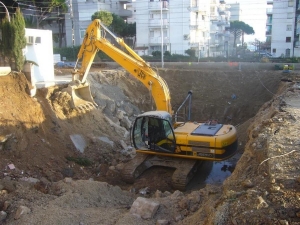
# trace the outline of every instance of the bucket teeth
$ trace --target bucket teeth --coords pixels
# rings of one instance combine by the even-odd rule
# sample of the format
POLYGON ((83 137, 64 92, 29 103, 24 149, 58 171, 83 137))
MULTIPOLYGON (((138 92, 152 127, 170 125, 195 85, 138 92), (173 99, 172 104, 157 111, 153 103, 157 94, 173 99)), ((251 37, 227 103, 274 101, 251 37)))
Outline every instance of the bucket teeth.
POLYGON ((85 104, 82 104, 76 107, 79 111, 87 111, 92 110, 97 108, 98 106, 96 103, 94 104, 90 102, 89 102, 85 104))

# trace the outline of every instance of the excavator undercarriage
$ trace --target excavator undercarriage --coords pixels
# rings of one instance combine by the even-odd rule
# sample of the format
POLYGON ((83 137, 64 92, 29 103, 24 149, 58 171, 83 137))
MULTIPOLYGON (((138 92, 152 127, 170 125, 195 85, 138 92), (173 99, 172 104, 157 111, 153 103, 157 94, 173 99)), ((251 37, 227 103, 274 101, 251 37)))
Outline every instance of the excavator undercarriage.
POLYGON ((173 188, 178 190, 185 191, 186 187, 189 182, 193 177, 195 172, 196 172, 198 167, 202 162, 198 160, 185 159, 168 157, 164 156, 150 155, 146 154, 138 153, 130 162, 125 165, 123 169, 121 174, 124 181, 128 183, 134 183, 135 179, 139 177, 144 171, 152 167, 156 166, 160 166, 170 168, 174 168, 175 170, 172 176, 172 184, 173 188))

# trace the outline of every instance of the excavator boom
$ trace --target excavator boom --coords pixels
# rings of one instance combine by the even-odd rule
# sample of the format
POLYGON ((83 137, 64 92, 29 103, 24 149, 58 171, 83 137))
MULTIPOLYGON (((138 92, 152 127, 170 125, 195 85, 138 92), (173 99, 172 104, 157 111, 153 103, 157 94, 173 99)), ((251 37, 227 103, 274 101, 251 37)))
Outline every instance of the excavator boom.
MULTIPOLYGON (((169 89, 165 80, 152 70, 150 66, 128 46, 125 43, 122 39, 116 37, 102 24, 100 20, 96 19, 88 26, 86 31, 85 36, 78 55, 78 60, 82 59, 81 65, 80 69, 74 72, 74 76, 79 75, 78 83, 82 84, 86 83, 86 79, 90 68, 96 54, 100 50, 106 54, 136 78, 140 81, 151 91, 157 110, 162 110, 167 112, 172 113, 170 94, 169 89), (128 55, 123 51, 113 45, 100 34, 106 33, 105 31, 109 32, 121 46, 125 48, 129 53, 128 55)), ((78 105, 74 101, 78 101, 78 99, 73 99, 74 105, 78 105)), ((76 97, 80 98, 77 94, 76 97)), ((88 102, 90 99, 88 97, 88 102)))

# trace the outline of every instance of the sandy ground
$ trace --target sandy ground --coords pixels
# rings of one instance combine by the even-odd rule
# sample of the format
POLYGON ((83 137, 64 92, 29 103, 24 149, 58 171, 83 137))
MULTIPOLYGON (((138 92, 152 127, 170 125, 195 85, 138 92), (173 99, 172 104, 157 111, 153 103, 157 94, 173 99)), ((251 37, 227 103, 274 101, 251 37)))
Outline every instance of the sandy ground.
POLYGON ((120 140, 129 145, 126 129, 114 127, 109 121, 122 125, 122 121, 117 117, 118 110, 126 111, 127 118, 132 120, 137 113, 151 109, 149 91, 129 75, 121 71, 108 69, 94 72, 90 77, 94 98, 100 108, 91 111, 79 112, 70 108, 68 102, 71 97, 61 90, 67 85, 62 85, 41 89, 33 99, 28 95, 30 87, 23 74, 15 73, 0 78, 0 156, 0 223, 5 224, 154 224, 158 222, 168 224, 300 224, 299 165, 299 96, 298 73, 284 75, 280 72, 266 69, 251 68, 240 71, 230 67, 223 70, 211 70, 199 71, 192 67, 185 71, 172 68, 159 69, 160 75, 169 83, 174 109, 178 106, 189 90, 193 90, 193 120, 215 119, 237 126, 239 133, 239 150, 242 155, 238 162, 232 175, 221 185, 216 183, 208 184, 203 188, 183 193, 173 190, 170 184, 170 175, 172 171, 158 168, 143 175, 132 186, 121 181, 118 169, 130 159, 130 155, 124 153, 120 140), (132 215, 129 210, 133 202, 139 195, 159 203, 159 208, 153 218, 145 220, 132 215), (73 134, 84 137, 85 147, 83 154, 78 150, 70 138, 73 134), (78 161, 86 163, 79 166, 78 161), (145 194, 143 188, 148 188, 145 194))

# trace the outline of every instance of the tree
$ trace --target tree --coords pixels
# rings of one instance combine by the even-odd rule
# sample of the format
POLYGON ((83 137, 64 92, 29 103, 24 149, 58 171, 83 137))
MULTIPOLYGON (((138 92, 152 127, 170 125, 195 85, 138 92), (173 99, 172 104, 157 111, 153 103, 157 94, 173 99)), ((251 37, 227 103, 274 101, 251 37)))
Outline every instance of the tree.
POLYGON ((12 20, 13 33, 12 40, 13 38, 12 54, 15 64, 15 68, 17 71, 21 71, 23 67, 25 59, 23 55, 23 50, 26 46, 25 29, 25 21, 23 16, 21 12, 20 13, 20 8, 18 8, 15 15, 12 20))
POLYGON ((245 23, 241 21, 232 21, 234 22, 230 22, 230 29, 229 27, 230 32, 234 35, 234 41, 233 46, 236 48, 237 43, 236 42, 237 39, 241 37, 242 37, 242 46, 244 43, 244 34, 253 34, 255 33, 252 27, 245 23))
POLYGON ((110 23, 110 28, 113 32, 115 34, 118 36, 122 36, 122 33, 126 25, 125 21, 119 16, 113 13, 112 15, 113 19, 111 25, 110 23))
POLYGON ((113 18, 112 14, 110 12, 106 11, 98 11, 94 13, 91 18, 92 21, 96 19, 100 19, 103 24, 108 27, 109 26, 112 24, 113 18))
POLYGON ((195 57, 195 52, 196 54, 195 49, 188 49, 184 51, 186 52, 185 53, 191 57, 195 57))
POLYGON ((13 38, 12 40, 13 32, 13 28, 12 23, 10 23, 7 17, 1 21, 1 27, 2 37, 1 44, 0 48, 1 54, 5 62, 5 59, 8 59, 10 66, 12 63, 12 53, 11 49, 13 45, 13 38))
POLYGON ((24 8, 25 9, 30 9, 32 12, 32 18, 33 16, 36 23, 36 28, 38 28, 44 23, 49 23, 49 21, 52 21, 57 19, 57 13, 59 17, 59 12, 66 12, 67 10, 67 6, 65 2, 67 2, 64 0, 28 0, 30 1, 26 1, 26 4, 19 2, 20 7, 24 8), (52 18, 54 12, 55 14, 56 12, 55 18, 52 18))
POLYGON ((65 16, 64 13, 67 12, 68 7, 65 0, 29 0, 25 2, 18 2, 19 6, 23 9, 29 9, 32 15, 28 15, 26 19, 25 18, 26 27, 31 28, 37 28, 42 27, 46 24, 50 24, 54 21, 56 21, 59 29, 58 38, 59 45, 61 48, 62 44, 63 32, 65 16))
POLYGON ((136 23, 125 23, 125 26, 121 34, 122 37, 135 37, 136 35, 136 23))

